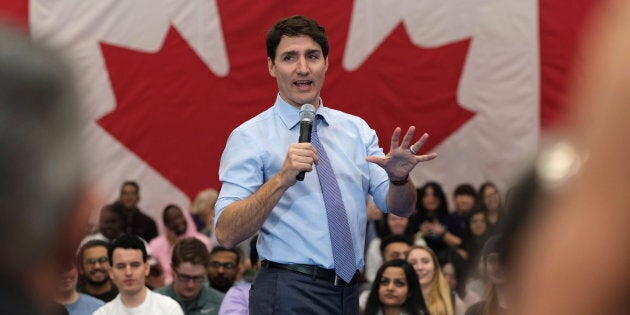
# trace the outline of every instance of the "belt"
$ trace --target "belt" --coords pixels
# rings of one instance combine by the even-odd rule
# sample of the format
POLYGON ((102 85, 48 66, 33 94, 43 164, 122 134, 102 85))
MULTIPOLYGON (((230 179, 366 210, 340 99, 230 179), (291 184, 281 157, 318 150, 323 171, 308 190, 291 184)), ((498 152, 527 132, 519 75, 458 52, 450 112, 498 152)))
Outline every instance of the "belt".
POLYGON ((296 273, 305 275, 326 281, 331 282, 336 286, 343 286, 352 285, 358 282, 359 275, 358 269, 355 274, 348 284, 346 281, 345 281, 337 275, 334 269, 327 269, 319 267, 314 265, 298 264, 283 264, 274 262, 267 260, 263 260, 261 264, 264 268, 270 268, 281 269, 291 271, 296 273))

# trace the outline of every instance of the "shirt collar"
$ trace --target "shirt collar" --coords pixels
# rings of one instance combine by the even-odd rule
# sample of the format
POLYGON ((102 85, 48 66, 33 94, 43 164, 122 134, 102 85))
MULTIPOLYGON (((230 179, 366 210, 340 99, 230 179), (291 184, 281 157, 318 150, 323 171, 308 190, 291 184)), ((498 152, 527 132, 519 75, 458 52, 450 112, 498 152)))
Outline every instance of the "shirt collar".
MULTIPOLYGON (((274 106, 277 113, 284 124, 286 128, 290 130, 296 127, 299 123, 300 119, 299 114, 300 110, 286 102, 278 93, 274 106)), ((320 115, 322 117, 325 124, 328 125, 330 120, 330 109, 324 106, 323 100, 320 97, 320 105, 316 112, 316 115, 320 115)))

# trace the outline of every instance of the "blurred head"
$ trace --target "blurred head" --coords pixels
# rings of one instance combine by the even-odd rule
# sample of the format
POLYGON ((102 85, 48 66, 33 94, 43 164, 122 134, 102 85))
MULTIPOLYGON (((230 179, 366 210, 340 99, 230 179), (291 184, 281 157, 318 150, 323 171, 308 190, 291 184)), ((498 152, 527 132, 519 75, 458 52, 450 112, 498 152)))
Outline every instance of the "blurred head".
POLYGON ((119 290, 120 294, 130 296, 140 293, 145 287, 145 279, 149 274, 150 266, 147 260, 147 255, 145 245, 137 236, 125 234, 113 241, 109 248, 108 252, 112 266, 109 272, 110 277, 119 290))
POLYGON ((238 272, 238 268, 240 260, 240 255, 236 249, 227 249, 219 246, 213 249, 210 254, 210 260, 208 268, 207 267, 208 278, 212 287, 224 293, 230 288, 236 279, 238 272))
POLYGON ((457 186, 454 192, 455 211, 461 214, 465 215, 471 212, 476 207, 477 203, 477 195, 475 190, 473 186, 469 184, 463 184, 458 186, 457 186))
POLYGON ((185 300, 191 300, 196 299, 202 287, 207 275, 207 268, 210 258, 208 251, 204 243, 195 238, 185 238, 177 242, 174 247, 171 264, 172 266, 174 282, 173 283, 173 289, 178 296, 185 300))
POLYGON ((207 227, 211 227, 213 222, 214 216, 214 207, 216 202, 218 198, 218 192, 214 189, 207 189, 198 193, 192 205, 191 210, 192 215, 198 215, 203 221, 207 227))
POLYGON ((393 234, 397 234, 401 235, 405 234, 408 225, 409 219, 405 217, 401 217, 390 213, 386 217, 387 224, 392 235, 393 234))
POLYGON ((468 218, 468 227, 470 235, 478 237, 485 235, 487 230, 487 224, 486 215, 483 210, 474 210, 468 218))
POLYGON ((445 195, 442 188, 438 183, 434 182, 428 182, 418 190, 418 195, 417 208, 420 215, 425 216, 429 216, 442 217, 448 215, 448 207, 445 195))
POLYGON ((66 296, 76 291, 76 287, 78 280, 78 275, 77 268, 72 264, 66 271, 62 272, 59 283, 57 289, 57 294, 62 296, 66 296))
POLYGON ((501 208, 501 198, 498 190, 496 186, 491 182, 486 182, 482 184, 479 190, 479 196, 481 200, 482 208, 488 211, 499 211, 501 208))
POLYGON ((170 204, 172 205, 167 205, 163 211, 163 221, 166 228, 175 233, 175 235, 180 236, 185 234, 187 229, 187 222, 181 209, 178 206, 170 204))
POLYGON ((485 273, 490 283, 495 286, 501 286, 506 284, 507 280, 505 267, 501 259, 501 236, 495 235, 488 239, 484 245, 482 252, 483 256, 484 267, 485 273))
POLYGON ((410 240, 404 236, 395 234, 386 237, 381 240, 380 248, 383 259, 383 261, 387 261, 395 259, 404 259, 412 244, 410 240))
MULTIPOLYGON (((63 59, 35 38, 29 38, 0 25, 0 149, 0 201, 3 211, 0 223, 0 250, 3 254, 0 260, 0 279, 16 281, 6 283, 15 287, 25 287, 32 300, 50 300, 58 284, 56 275, 73 261, 92 208, 82 177, 82 153, 80 148, 79 105, 71 69, 63 59)), ((17 314, 25 310, 10 310, 17 314)))
POLYGON ((77 256, 78 258, 79 273, 87 284, 94 286, 102 286, 110 281, 109 275, 109 271, 111 268, 108 255, 108 248, 109 244, 107 242, 99 240, 93 240, 87 242, 81 247, 77 256))
POLYGON ((403 311, 409 314, 417 314, 422 310, 426 310, 426 308, 417 277, 411 265, 401 259, 396 259, 384 263, 378 270, 370 292, 366 308, 365 314, 375 314, 383 309, 401 307, 403 311))
POLYGON ((456 270, 453 264, 454 263, 449 262, 445 263, 442 267, 442 271, 446 280, 449 285, 450 288, 454 290, 457 286, 457 277, 456 270))
POLYGON ((120 210, 115 208, 120 204, 111 204, 103 207, 101 210, 99 218, 99 230, 105 237, 111 241, 123 234, 124 231, 125 221, 120 210))
POLYGON ((140 199, 139 190, 139 185, 134 181, 125 181, 121 186, 119 200, 125 209, 131 209, 136 208, 138 203, 140 199))

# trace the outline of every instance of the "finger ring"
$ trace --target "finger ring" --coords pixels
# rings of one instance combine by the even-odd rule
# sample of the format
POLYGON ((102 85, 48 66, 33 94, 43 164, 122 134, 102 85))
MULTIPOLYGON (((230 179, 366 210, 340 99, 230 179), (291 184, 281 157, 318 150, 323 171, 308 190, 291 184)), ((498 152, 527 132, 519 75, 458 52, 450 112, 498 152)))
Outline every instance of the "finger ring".
POLYGON ((413 146, 411 146, 410 145, 409 150, 413 155, 416 155, 417 153, 413 148, 413 146))

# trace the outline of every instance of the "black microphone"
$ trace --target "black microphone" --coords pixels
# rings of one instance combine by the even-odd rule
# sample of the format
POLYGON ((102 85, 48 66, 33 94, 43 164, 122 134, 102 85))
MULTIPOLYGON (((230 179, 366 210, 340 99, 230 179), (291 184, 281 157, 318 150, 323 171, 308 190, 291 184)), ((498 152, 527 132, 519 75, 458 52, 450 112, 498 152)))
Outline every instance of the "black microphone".
MULTIPOLYGON (((315 109, 313 105, 309 104, 303 104, 300 110, 300 130, 299 143, 311 142, 311 134, 313 123, 315 119, 315 109)), ((305 171, 301 171, 295 178, 299 181, 303 181, 305 176, 305 171)))

